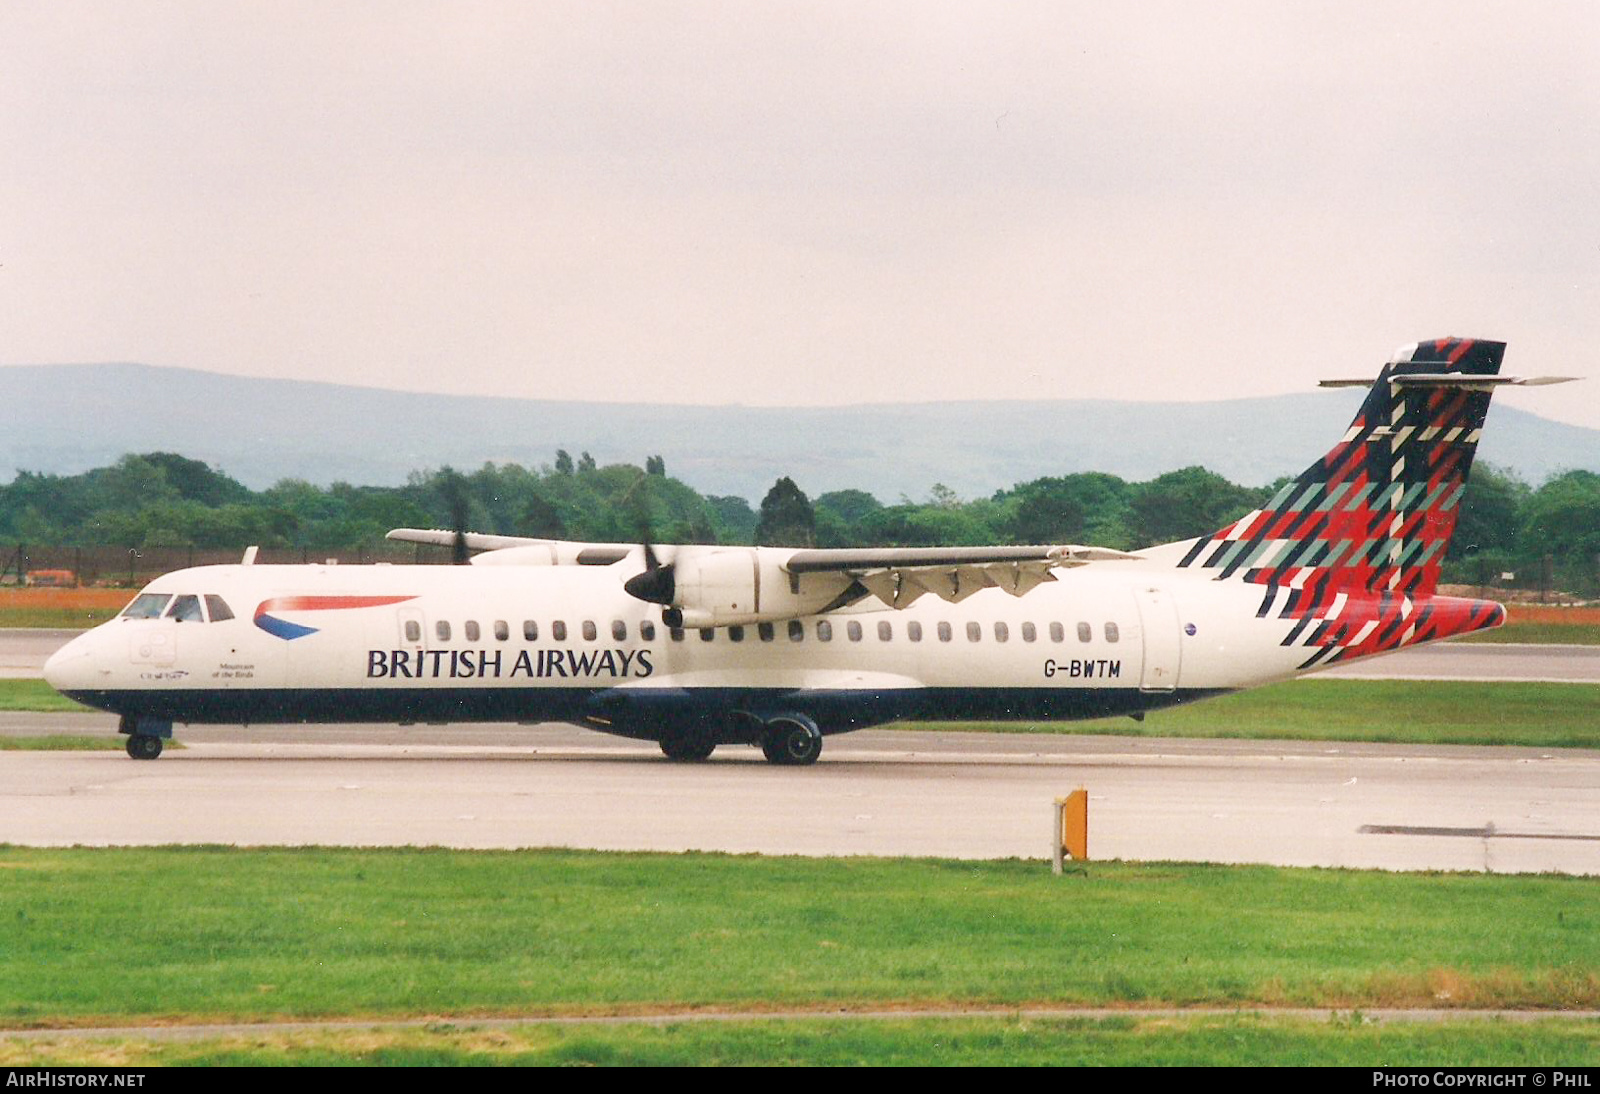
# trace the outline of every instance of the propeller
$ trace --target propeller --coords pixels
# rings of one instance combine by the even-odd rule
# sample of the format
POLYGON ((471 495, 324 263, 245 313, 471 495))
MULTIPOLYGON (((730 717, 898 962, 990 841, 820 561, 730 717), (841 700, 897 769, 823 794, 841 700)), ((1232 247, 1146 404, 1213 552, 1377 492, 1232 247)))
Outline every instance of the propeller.
POLYGON ((672 563, 661 563, 647 538, 643 544, 646 569, 627 580, 624 584, 625 591, 639 600, 670 607, 676 591, 674 568, 672 563))
POLYGON ((670 608, 676 592, 675 572, 672 562, 662 563, 653 547, 650 520, 644 493, 648 488, 644 475, 628 489, 626 498, 634 507, 639 539, 643 548, 645 570, 624 582, 624 591, 640 600, 670 608))
POLYGON ((471 559, 465 531, 469 518, 469 501, 463 480, 453 469, 446 467, 440 475, 440 490, 449 509, 451 527, 454 531, 451 549, 453 565, 467 565, 471 559))

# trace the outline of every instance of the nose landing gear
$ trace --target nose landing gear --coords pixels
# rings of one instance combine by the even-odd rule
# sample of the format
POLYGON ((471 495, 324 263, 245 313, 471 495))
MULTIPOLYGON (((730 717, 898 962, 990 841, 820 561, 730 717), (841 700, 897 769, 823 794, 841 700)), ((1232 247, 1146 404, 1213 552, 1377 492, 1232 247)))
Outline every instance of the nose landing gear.
POLYGON ((127 735, 126 750, 129 757, 138 760, 153 760, 159 757, 163 750, 163 739, 172 737, 172 723, 125 716, 120 719, 118 732, 127 735))
POLYGON ((129 736, 126 745, 127 754, 133 759, 142 760, 152 760, 159 757, 163 749, 163 743, 160 737, 147 734, 135 734, 129 736))

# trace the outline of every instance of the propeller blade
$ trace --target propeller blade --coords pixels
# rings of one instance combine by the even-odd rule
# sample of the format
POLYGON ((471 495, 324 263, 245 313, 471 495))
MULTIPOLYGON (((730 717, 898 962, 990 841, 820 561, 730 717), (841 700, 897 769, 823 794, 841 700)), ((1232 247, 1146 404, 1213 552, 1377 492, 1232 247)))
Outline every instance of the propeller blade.
POLYGON ((624 584, 625 591, 636 598, 651 603, 670 606, 675 595, 675 579, 673 563, 661 564, 652 545, 646 540, 643 545, 646 567, 644 571, 627 580, 624 584))

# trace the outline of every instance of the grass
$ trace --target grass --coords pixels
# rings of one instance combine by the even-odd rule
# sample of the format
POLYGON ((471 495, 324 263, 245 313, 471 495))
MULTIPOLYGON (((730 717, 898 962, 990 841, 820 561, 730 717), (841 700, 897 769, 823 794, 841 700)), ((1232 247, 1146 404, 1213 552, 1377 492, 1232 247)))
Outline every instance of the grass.
POLYGON ((547 851, 166 848, 148 849, 0 849, 0 1023, 12 1026, 359 1016, 623 1014, 667 1008, 825 1009, 922 1005, 1298 1006, 1587 1007, 1600 1006, 1600 880, 1570 877, 1433 874, 1172 864, 1089 863, 1058 879, 1040 862, 780 858, 547 851))
POLYGON ((1118 735, 1158 737, 1394 742, 1398 743, 1600 748, 1600 688, 1586 684, 1495 682, 1309 679, 1285 683, 1149 714, 1143 722, 1122 718, 1070 723, 964 722, 900 723, 894 728, 1118 735))
POLYGON ((1510 623, 1494 629, 1475 633, 1452 641, 1480 644, 1547 644, 1600 645, 1600 625, 1586 624, 1529 622, 1531 623, 1510 623))
POLYGON ((370 1029, 305 1032, 258 1032, 172 1041, 133 1038, 24 1040, 0 1038, 0 1067, 33 1067, 62 1064, 140 1068, 154 1066, 364 1065, 368 1066, 687 1065, 1006 1065, 1373 1066, 1530 1067, 1594 1066, 1600 1059, 1600 1021, 1555 1018, 1529 1022, 1468 1020, 1433 1023, 1375 1023, 1354 1012, 1316 1020, 1245 1013, 1229 1016, 1052 1017, 764 1020, 568 1026, 536 1023, 502 1028, 439 1023, 422 1029, 370 1029))
POLYGON ((126 746, 126 738, 119 736, 0 736, 0 751, 122 751, 126 746))
POLYGON ((49 606, 27 607, 8 607, 0 612, 0 628, 88 629, 115 618, 122 611, 123 604, 116 607, 57 607, 49 606))
POLYGON ((0 711, 14 712, 69 713, 83 713, 93 710, 61 695, 42 679, 23 678, 17 679, 0 679, 0 711))

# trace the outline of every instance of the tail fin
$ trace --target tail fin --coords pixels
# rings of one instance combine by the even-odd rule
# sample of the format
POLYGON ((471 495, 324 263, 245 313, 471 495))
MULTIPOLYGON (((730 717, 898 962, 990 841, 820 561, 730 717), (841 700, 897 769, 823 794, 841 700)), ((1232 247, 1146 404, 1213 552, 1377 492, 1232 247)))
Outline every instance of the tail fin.
POLYGON ((1439 598, 1438 611, 1412 611, 1433 597, 1492 392, 1504 353, 1504 343, 1461 339, 1443 339, 1405 347, 1385 366, 1342 440, 1259 510, 1187 546, 1177 566, 1215 571, 1217 580, 1236 579, 1266 587, 1258 616, 1298 619, 1286 642, 1323 647, 1308 665, 1337 649, 1355 655, 1497 624, 1504 618, 1500 605, 1464 601, 1459 612, 1439 598))

